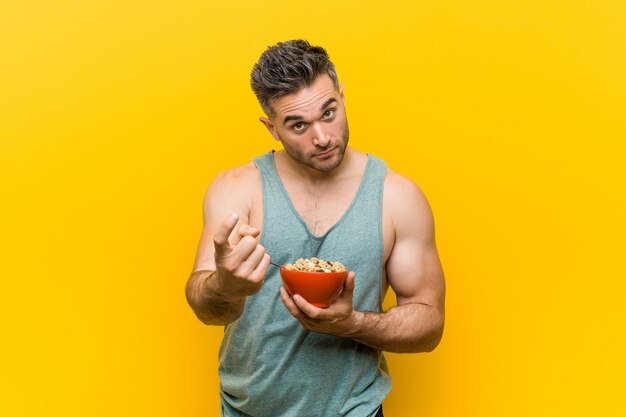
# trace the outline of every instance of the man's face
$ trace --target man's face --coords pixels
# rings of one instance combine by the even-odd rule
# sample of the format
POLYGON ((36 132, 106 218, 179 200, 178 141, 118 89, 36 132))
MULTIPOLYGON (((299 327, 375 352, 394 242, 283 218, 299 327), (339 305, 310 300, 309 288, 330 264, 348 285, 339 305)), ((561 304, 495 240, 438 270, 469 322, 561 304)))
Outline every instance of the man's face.
POLYGON ((324 74, 317 77, 311 86, 305 87, 297 92, 279 98, 271 103, 274 115, 270 119, 265 118, 261 119, 275 139, 281 142, 287 154, 294 160, 306 166, 321 172, 328 172, 339 166, 343 158, 349 138, 349 134, 344 103, 343 86, 336 90, 331 79, 328 75, 324 74))

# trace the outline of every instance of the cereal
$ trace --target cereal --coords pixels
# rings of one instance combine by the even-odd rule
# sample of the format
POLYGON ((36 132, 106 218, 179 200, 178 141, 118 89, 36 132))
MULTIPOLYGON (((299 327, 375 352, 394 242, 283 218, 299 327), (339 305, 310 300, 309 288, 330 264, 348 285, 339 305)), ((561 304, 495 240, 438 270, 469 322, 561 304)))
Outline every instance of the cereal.
POLYGON ((313 257, 310 259, 305 259, 301 258, 297 260, 292 264, 286 264, 285 268, 290 270, 294 270, 302 272, 342 272, 346 270, 345 266, 339 262, 330 261, 329 262, 313 257))

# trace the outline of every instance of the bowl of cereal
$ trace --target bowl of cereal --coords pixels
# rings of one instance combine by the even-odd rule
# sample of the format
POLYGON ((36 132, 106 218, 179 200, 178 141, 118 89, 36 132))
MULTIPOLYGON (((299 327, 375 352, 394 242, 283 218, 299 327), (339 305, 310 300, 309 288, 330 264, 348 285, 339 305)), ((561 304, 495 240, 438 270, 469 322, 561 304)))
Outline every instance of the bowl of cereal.
POLYGON ((339 294, 345 282, 348 272, 344 265, 339 262, 329 262, 314 257, 310 259, 304 259, 300 258, 296 262, 287 264, 280 268, 280 274, 285 288, 290 295, 298 294, 311 304, 317 307, 324 308, 329 306, 339 294))

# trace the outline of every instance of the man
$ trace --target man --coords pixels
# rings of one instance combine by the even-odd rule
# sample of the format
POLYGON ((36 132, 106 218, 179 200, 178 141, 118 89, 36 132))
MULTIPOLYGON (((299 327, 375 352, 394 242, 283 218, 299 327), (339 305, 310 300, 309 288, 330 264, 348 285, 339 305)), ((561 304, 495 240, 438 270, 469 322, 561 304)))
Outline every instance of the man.
POLYGON ((343 89, 325 50, 301 40, 283 42, 267 49, 252 70, 251 85, 266 115, 259 119, 285 150, 265 154, 247 164, 222 173, 211 183, 204 200, 204 224, 194 269, 187 283, 187 299, 199 319, 207 325, 225 325, 225 331, 219 355, 220 392, 223 416, 364 417, 382 416, 382 402, 392 386, 382 351, 401 352, 432 351, 441 339, 444 320, 444 278, 435 243, 432 213, 425 197, 414 183, 386 168, 384 161, 350 148, 343 89), (311 256, 343 263, 350 270, 342 294, 327 308, 316 308, 298 295, 289 296, 282 286, 277 266, 311 256), (397 306, 383 313, 381 303, 390 285, 397 296, 397 306))

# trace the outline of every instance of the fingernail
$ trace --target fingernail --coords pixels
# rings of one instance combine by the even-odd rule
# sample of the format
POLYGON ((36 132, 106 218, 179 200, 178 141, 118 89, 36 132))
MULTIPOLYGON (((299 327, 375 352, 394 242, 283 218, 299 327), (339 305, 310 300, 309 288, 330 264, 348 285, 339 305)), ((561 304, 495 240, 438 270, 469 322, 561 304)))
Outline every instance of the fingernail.
POLYGON ((231 215, 232 219, 234 220, 238 220, 238 214, 235 212, 234 211, 231 215))

